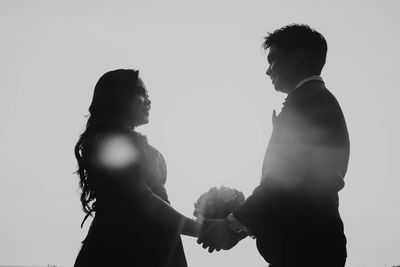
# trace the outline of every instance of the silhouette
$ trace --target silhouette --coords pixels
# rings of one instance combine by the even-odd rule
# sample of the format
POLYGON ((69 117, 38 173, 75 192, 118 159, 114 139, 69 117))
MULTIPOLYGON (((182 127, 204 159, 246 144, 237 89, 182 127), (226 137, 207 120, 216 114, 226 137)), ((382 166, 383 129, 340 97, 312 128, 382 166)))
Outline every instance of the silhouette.
POLYGON ((347 170, 349 155, 349 138, 344 116, 336 99, 326 87, 320 75, 326 59, 327 43, 322 35, 306 25, 292 24, 279 29, 268 35, 263 43, 264 49, 268 51, 269 66, 266 73, 271 79, 276 90, 288 94, 279 116, 273 111, 273 130, 264 159, 260 184, 242 205, 224 220, 204 220, 204 231, 197 241, 211 252, 215 249, 229 249, 247 235, 255 235, 258 251, 272 267, 305 266, 330 266, 335 267, 344 266, 346 259, 346 239, 341 218, 338 210, 339 202, 338 193, 344 186, 343 180, 347 170))
POLYGON ((138 75, 138 71, 119 69, 105 73, 96 84, 92 102, 89 109, 90 115, 87 122, 86 129, 77 142, 75 152, 79 168, 77 172, 80 178, 81 200, 83 209, 87 214, 82 224, 89 215, 96 213, 75 263, 75 267, 88 266, 163 266, 179 267, 187 265, 181 241, 180 234, 197 236, 200 228, 199 224, 175 211, 169 204, 167 192, 164 186, 167 174, 165 161, 161 153, 148 143, 146 137, 135 131, 136 127, 149 122, 150 101, 144 84, 138 75))

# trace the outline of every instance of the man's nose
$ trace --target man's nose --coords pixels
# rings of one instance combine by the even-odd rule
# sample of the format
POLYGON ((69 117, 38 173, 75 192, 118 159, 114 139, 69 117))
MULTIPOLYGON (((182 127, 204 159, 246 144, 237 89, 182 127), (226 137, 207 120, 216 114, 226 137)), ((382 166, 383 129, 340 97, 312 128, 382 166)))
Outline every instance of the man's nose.
POLYGON ((270 65, 267 70, 266 73, 266 75, 270 76, 272 73, 271 69, 271 65, 270 65))

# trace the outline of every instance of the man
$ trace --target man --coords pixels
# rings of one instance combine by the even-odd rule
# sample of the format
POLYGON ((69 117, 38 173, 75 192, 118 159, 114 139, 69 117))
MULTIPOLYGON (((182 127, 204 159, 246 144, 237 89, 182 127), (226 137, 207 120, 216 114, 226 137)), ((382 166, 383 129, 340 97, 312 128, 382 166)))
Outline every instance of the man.
POLYGON ((347 170, 349 155, 349 137, 344 117, 338 102, 326 87, 320 75, 326 59, 327 43, 322 35, 308 26, 293 24, 279 29, 267 36, 263 45, 268 52, 269 66, 266 73, 271 79, 276 90, 288 94, 279 116, 273 111, 273 130, 264 159, 260 184, 242 205, 224 220, 205 220, 203 233, 197 241, 210 251, 230 248, 247 235, 256 237, 258 251, 272 267, 305 266, 344 266, 346 258, 346 240, 343 230, 343 224, 338 211, 338 193, 344 186, 344 177, 347 170))

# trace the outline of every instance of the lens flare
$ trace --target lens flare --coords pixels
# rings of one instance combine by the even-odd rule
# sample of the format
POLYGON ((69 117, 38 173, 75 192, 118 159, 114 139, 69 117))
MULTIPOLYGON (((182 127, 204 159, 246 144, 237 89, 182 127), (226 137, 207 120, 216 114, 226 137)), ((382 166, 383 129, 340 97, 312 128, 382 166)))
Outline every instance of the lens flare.
POLYGON ((136 162, 138 157, 138 150, 133 143, 128 137, 119 135, 114 135, 108 137, 101 142, 99 151, 98 156, 98 163, 102 166, 112 169, 118 169, 126 167, 136 162))

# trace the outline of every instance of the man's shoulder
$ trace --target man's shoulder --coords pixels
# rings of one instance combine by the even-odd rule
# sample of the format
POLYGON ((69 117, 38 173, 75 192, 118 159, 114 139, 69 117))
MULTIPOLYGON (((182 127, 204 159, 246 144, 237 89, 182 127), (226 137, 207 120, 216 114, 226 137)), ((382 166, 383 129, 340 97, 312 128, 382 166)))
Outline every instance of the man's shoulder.
POLYGON ((344 120, 344 116, 341 108, 336 98, 325 86, 323 82, 310 82, 300 87, 296 99, 288 112, 293 116, 294 120, 301 122, 305 122, 322 125, 323 124, 334 124, 336 125, 343 124, 344 120))
POLYGON ((298 104, 303 107, 308 109, 311 108, 321 108, 325 107, 325 108, 329 107, 333 108, 335 107, 339 107, 339 104, 336 98, 331 91, 327 88, 323 82, 310 82, 304 85, 298 90, 301 90, 301 95, 298 99, 298 104))

